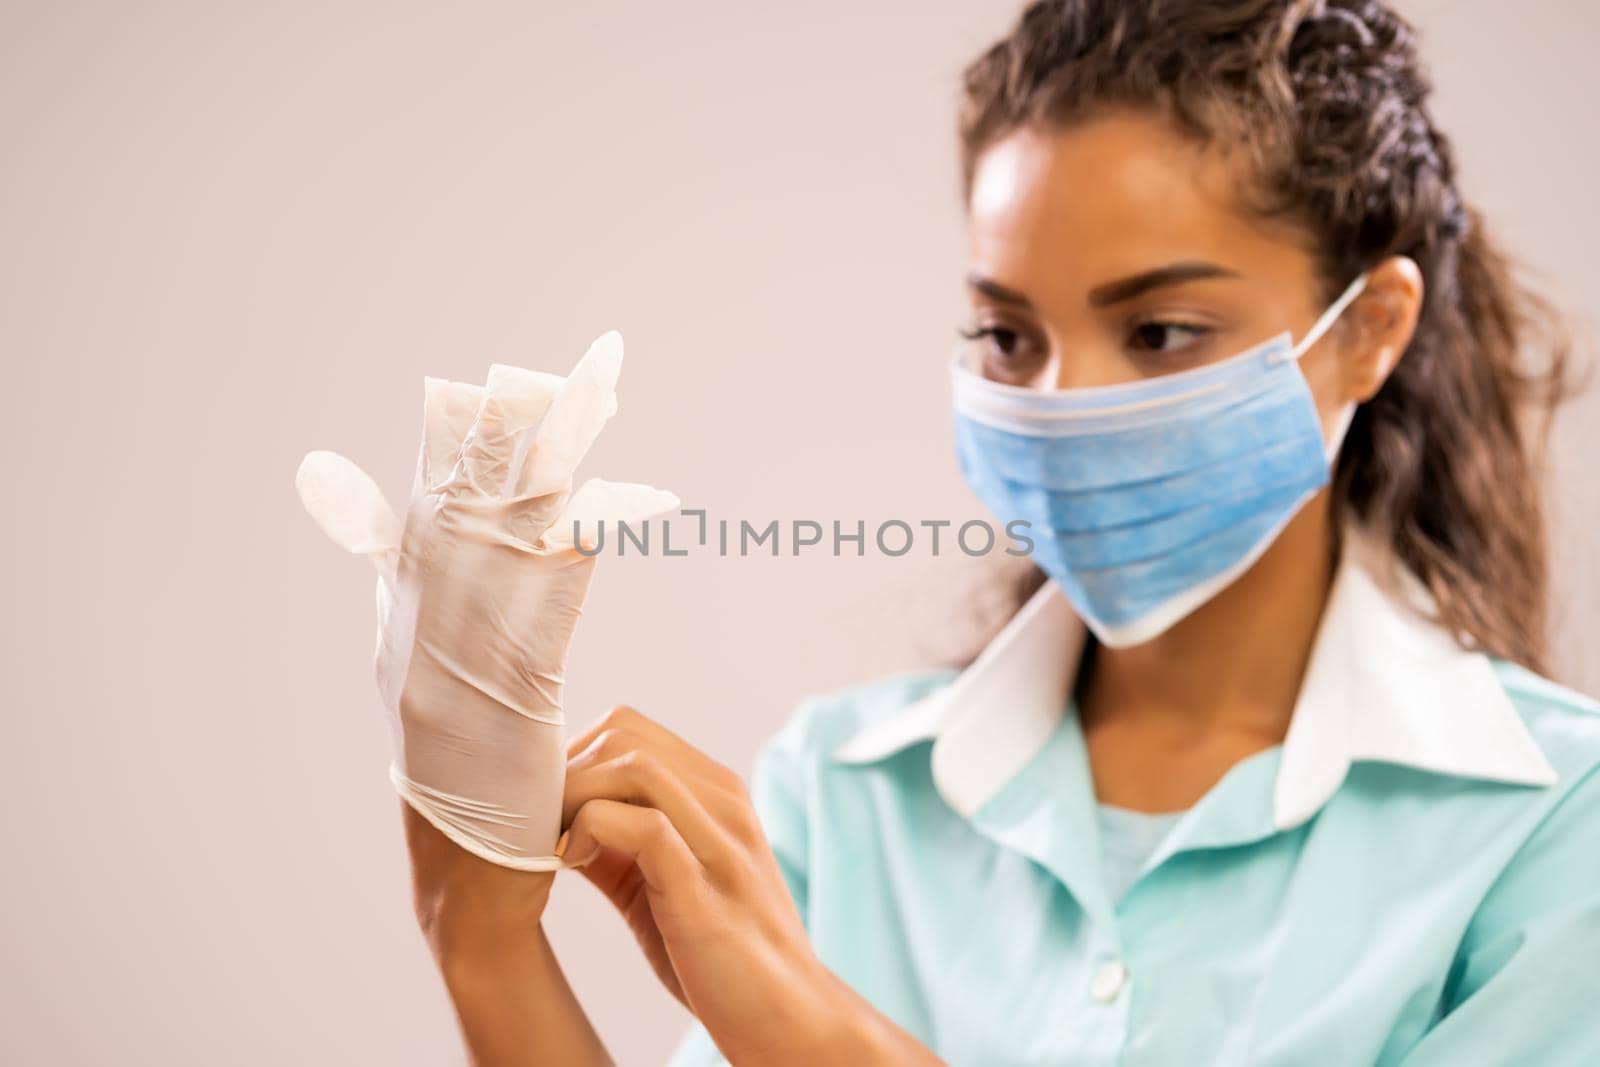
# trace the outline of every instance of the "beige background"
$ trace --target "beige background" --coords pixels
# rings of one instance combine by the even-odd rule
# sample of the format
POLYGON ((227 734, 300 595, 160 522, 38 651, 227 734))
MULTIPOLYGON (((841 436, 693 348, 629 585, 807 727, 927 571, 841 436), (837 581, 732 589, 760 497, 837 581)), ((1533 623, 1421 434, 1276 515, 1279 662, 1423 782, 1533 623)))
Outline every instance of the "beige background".
MULTIPOLYGON (((409 485, 423 374, 479 380, 492 360, 563 371, 600 331, 620 328, 628 349, 619 413, 585 471, 668 486, 715 515, 830 519, 975 515, 949 452, 943 361, 960 320, 964 242, 955 191, 953 112, 956 71, 1013 16, 1011 4, 821 0, 797 4, 55 3, 0 7, 0 349, 5 361, 0 441, 12 464, 6 516, 0 931, 0 1062, 82 1064, 457 1063, 454 1025, 410 916, 387 744, 371 679, 372 570, 328 544, 298 507, 291 475, 307 448, 336 448, 368 467, 395 498, 409 485)), ((578 724, 619 699, 635 703, 739 770, 802 694, 916 663, 920 640, 905 620, 952 576, 948 561, 696 558, 605 562, 574 652, 569 709, 578 724)), ((1443 117, 1457 135, 1469 189, 1569 306, 1588 312, 1600 279, 1593 37, 1600 22, 1587 0, 1433 2, 1411 5, 1429 31, 1443 117)), ((549 924, 567 970, 620 1063, 659 1063, 687 1020, 649 974, 624 927, 580 877, 559 878, 549 924)), ((1600 401, 1591 396, 1562 420, 1553 495, 1560 511, 1560 679, 1599 690, 1595 455, 1600 401)))

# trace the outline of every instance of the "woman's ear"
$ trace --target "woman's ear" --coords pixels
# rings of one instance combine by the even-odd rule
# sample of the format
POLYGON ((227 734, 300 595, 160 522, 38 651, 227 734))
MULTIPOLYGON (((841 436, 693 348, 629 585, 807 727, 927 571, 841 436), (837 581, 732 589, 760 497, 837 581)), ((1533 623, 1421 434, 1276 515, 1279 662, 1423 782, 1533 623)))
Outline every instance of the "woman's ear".
POLYGON ((1409 345, 1421 310, 1424 285, 1420 269, 1411 257, 1393 254, 1372 268, 1360 297, 1349 307, 1350 327, 1347 341, 1342 346, 1342 361, 1347 393, 1355 400, 1365 403, 1381 387, 1409 345))

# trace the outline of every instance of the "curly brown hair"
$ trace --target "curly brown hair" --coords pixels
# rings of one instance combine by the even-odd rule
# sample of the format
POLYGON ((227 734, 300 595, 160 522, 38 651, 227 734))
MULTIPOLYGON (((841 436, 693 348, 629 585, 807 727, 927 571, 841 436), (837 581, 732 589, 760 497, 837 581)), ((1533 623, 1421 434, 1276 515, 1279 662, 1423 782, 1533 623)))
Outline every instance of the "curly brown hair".
MULTIPOLYGON (((1424 299, 1410 348, 1376 394, 1356 410, 1332 477, 1334 519, 1348 507, 1417 574, 1438 602, 1439 619, 1461 642, 1543 672, 1546 661, 1547 557, 1540 477, 1553 409, 1574 391, 1571 342, 1548 301, 1513 278, 1512 266, 1458 190, 1454 152, 1429 112, 1430 80, 1419 59, 1415 28, 1380 0, 1038 0, 963 73, 959 119, 962 200, 969 202, 976 161, 989 145, 1022 125, 1062 125, 1105 105, 1154 108, 1197 137, 1245 149, 1256 181, 1245 197, 1253 211, 1298 222, 1315 241, 1327 302, 1361 270, 1394 253, 1411 257, 1424 275, 1424 299), (1542 366, 1523 365, 1526 352, 1544 354, 1542 366)), ((1032 567, 1019 592, 1037 588, 1044 576, 1032 567)))

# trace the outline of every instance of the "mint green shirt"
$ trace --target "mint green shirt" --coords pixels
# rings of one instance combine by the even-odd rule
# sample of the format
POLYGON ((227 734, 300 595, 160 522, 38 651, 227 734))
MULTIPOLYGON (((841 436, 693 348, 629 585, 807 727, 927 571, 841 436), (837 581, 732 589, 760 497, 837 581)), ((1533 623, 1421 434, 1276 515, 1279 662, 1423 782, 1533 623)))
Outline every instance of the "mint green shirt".
MULTIPOLYGON (((1081 727, 1070 694, 1084 633, 1057 588, 1047 584, 969 668, 904 674, 806 700, 760 749, 751 778, 752 798, 818 957, 863 997, 953 1065, 1029 1065, 1409 1067, 1600 1065, 1600 703, 1506 661, 1456 648, 1443 630, 1406 611, 1360 551, 1345 551, 1284 741, 1240 760, 1165 832, 1116 893, 1109 878, 1081 727)), ((671 1056, 670 1067, 726 1063, 696 1021, 671 1056)), ((1408 571, 1401 573, 1410 597, 1426 598, 1408 571)))
POLYGON ((1097 807, 1098 831, 1102 849, 1102 861, 1108 899, 1115 902, 1136 882, 1145 862, 1153 853, 1182 816, 1182 812, 1147 813, 1101 802, 1097 807))

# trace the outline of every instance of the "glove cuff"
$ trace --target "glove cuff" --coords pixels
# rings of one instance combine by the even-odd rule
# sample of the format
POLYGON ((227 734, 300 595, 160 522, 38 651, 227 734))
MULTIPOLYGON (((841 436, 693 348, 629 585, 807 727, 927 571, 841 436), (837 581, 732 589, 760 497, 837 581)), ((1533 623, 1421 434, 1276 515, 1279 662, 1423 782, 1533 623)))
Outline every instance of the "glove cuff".
POLYGON ((397 792, 414 810, 459 847, 489 862, 512 869, 524 871, 553 871, 572 867, 561 855, 529 856, 513 853, 471 832, 437 802, 429 798, 420 786, 410 780, 392 763, 389 769, 389 777, 397 792))

